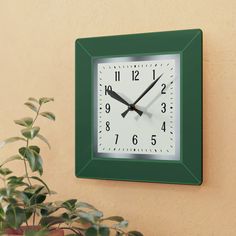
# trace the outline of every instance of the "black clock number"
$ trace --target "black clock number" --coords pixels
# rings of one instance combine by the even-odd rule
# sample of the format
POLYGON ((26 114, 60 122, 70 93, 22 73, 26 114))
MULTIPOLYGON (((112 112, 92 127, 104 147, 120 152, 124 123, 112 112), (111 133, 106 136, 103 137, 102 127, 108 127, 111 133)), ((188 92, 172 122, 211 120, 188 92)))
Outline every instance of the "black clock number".
POLYGON ((113 90, 112 89, 111 85, 107 85, 109 86, 105 85, 105 95, 107 95, 109 90, 113 90))
POLYGON ((164 103, 161 103, 162 108, 161 111, 163 113, 167 112, 166 111, 166 103, 162 102, 164 103))
POLYGON ((139 71, 137 70, 133 70, 132 73, 132 81, 138 81, 139 80, 138 75, 139 75, 139 71))
POLYGON ((110 122, 108 120, 106 123, 106 131, 110 131, 110 122))
POLYGON ((166 84, 161 84, 162 87, 161 94, 166 94, 165 90, 166 88, 166 84))
POLYGON ((155 74, 156 74, 154 69, 153 72, 153 80, 155 80, 155 74))
POLYGON ((166 122, 164 121, 161 127, 161 131, 162 129, 165 133, 166 129, 166 122))
POLYGON ((105 112, 108 113, 110 112, 111 108, 110 104, 108 102, 105 106, 105 112))
POLYGON ((157 141, 156 140, 156 136, 158 135, 152 135, 151 138, 151 143, 152 145, 156 145, 157 141))
POLYGON ((117 134, 115 134, 116 138, 115 136, 115 144, 117 144, 118 143, 118 139, 119 135, 117 134))
POLYGON ((120 71, 115 71, 115 81, 120 81, 120 71))
POLYGON ((133 135, 132 141, 134 145, 137 145, 138 141, 138 138, 137 140, 138 136, 137 135, 133 135))

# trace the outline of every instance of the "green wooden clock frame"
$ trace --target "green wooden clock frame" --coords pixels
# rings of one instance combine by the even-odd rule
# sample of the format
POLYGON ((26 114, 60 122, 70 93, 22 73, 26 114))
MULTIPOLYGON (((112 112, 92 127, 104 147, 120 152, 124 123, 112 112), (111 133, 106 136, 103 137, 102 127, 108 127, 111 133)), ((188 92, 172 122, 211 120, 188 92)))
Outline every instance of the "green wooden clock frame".
POLYGON ((77 39, 75 45, 75 53, 76 59, 75 63, 76 75, 76 139, 75 143, 76 149, 76 176, 82 178, 90 178, 116 180, 137 181, 200 185, 202 182, 202 31, 198 29, 186 30, 152 33, 138 34, 77 39), (160 160, 120 159, 96 157, 93 151, 93 132, 94 126, 93 95, 93 70, 93 61, 98 58, 137 56, 156 55, 159 54, 180 54, 180 160, 160 160))

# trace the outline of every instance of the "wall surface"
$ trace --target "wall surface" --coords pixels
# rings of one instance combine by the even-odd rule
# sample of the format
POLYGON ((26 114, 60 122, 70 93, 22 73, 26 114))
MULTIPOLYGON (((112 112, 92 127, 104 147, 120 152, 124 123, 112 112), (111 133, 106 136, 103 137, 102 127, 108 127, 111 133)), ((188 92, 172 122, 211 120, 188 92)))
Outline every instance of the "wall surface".
MULTIPOLYGON (((51 152, 43 145, 45 172, 44 177, 52 188, 60 194, 56 198, 77 198, 91 203, 103 210, 106 215, 122 215, 130 220, 130 227, 141 230, 145 236, 236 236, 236 147, 235 143, 236 137, 235 121, 236 117, 236 89, 236 2, 232 0, 208 0, 202 1, 191 0, 187 1, 181 0, 66 0, 31 0, 0 0, 0 139, 15 135, 19 132, 13 124, 12 120, 33 114, 22 104, 30 96, 53 96, 56 100, 54 104, 48 104, 47 108, 54 111, 58 117, 56 123, 51 123, 45 119, 41 119, 42 132, 50 140, 52 147, 51 152), (201 28, 204 33, 204 183, 200 186, 188 186, 161 184, 123 182, 77 179, 74 175, 74 132, 75 128, 74 119, 74 43, 76 38, 82 37, 172 30, 190 28, 201 28)), ((0 158, 13 154, 18 146, 14 144, 0 150, 0 158)), ((12 167, 19 171, 24 167, 20 164, 12 167)))

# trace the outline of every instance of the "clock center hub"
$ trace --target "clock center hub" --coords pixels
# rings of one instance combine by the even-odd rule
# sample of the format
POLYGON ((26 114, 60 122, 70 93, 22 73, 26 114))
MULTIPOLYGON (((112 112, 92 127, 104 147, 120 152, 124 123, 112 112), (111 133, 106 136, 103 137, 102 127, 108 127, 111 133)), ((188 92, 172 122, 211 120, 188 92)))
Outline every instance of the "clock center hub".
POLYGON ((135 105, 132 105, 132 104, 128 106, 129 110, 133 111, 134 109, 135 111, 135 105))

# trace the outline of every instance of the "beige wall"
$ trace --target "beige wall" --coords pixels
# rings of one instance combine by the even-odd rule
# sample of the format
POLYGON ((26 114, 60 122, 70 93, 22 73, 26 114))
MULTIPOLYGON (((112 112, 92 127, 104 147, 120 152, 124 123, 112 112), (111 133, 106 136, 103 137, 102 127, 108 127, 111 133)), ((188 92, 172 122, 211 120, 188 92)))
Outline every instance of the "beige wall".
MULTIPOLYGON (((236 2, 232 0, 192 0, 188 1, 180 0, 78 0, 55 1, 51 0, 20 0, 0 0, 0 139, 16 134, 16 129, 11 120, 32 114, 22 104, 28 96, 54 96, 57 102, 47 106, 57 114, 57 122, 53 124, 43 119, 41 123, 43 132, 49 139, 53 147, 50 152, 43 144, 45 171, 45 178, 51 187, 59 193, 58 198, 64 198, 75 197, 93 204, 102 209, 107 215, 116 214, 125 216, 131 223, 131 228, 136 228, 144 232, 144 236, 231 236, 236 235, 236 133, 235 125, 236 109, 236 2), (75 38, 82 37, 171 30, 189 28, 201 28, 204 33, 204 181, 202 186, 188 186, 161 184, 122 182, 77 179, 74 175, 74 44, 75 38)), ((0 158, 11 155, 17 146, 12 145, 0 151, 0 158)), ((23 166, 14 166, 19 171, 23 166)))

